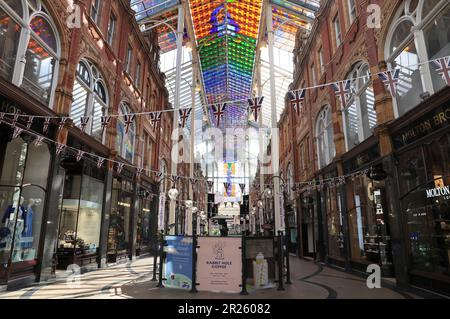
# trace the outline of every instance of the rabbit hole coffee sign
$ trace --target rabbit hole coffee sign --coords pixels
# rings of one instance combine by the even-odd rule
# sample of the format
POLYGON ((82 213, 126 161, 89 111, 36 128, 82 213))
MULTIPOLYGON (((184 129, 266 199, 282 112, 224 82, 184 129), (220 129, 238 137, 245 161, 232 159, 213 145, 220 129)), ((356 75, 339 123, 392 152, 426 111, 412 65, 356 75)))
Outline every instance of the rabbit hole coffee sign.
POLYGON ((198 240, 197 265, 197 275, 198 291, 224 292, 237 293, 241 292, 242 274, 242 265, 241 238, 200 237, 198 240))

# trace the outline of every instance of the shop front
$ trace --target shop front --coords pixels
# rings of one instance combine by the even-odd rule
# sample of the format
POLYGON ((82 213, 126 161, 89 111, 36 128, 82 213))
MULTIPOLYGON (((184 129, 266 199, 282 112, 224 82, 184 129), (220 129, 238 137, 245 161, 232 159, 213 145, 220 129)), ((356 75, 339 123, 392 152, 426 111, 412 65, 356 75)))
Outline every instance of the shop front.
MULTIPOLYGON (((41 260, 40 255, 40 249, 42 244, 41 231, 45 220, 49 185, 51 164, 54 158, 51 144, 43 143, 38 146, 33 144, 35 137, 25 132, 14 138, 12 127, 3 123, 0 127, 0 286, 11 287, 32 283, 38 278, 41 260)), ((2 98, 0 102, 1 112, 10 113, 22 113, 20 105, 12 104, 2 98)), ((42 126, 38 122, 30 128, 42 135, 42 126)), ((12 118, 6 115, 5 120, 11 124, 12 118)), ((23 125, 21 120, 17 125, 23 125)))
POLYGON ((355 150, 358 155, 348 154, 344 158, 344 170, 347 175, 353 174, 351 178, 347 179, 345 187, 346 196, 345 209, 343 215, 346 220, 347 228, 346 235, 349 267, 360 272, 366 272, 368 266, 375 263, 381 267, 383 276, 390 277, 394 275, 394 269, 392 257, 391 236, 389 213, 386 192, 386 176, 383 169, 383 162, 381 158, 377 138, 372 136, 355 150))
POLYGON ((132 234, 133 215, 135 208, 135 190, 133 180, 133 173, 124 169, 119 176, 115 176, 113 180, 111 203, 110 221, 108 235, 107 263, 115 263, 122 260, 127 260, 133 256, 136 252, 132 252, 133 241, 132 234))
POLYGON ((88 159, 84 159, 77 162, 74 154, 66 153, 62 159, 60 165, 65 169, 65 178, 63 196, 61 203, 56 252, 57 264, 56 268, 60 270, 65 270, 72 265, 77 265, 84 270, 91 270, 99 267, 100 259, 100 234, 103 212, 105 185, 105 168, 96 168, 96 163, 88 159))
POLYGON ((153 252, 157 238, 157 212, 156 210, 157 190, 156 186, 143 179, 141 181, 139 196, 139 202, 136 232, 136 256, 142 256, 153 252))
POLYGON ((445 294, 450 296, 450 124, 450 107, 448 99, 438 100, 442 93, 436 97, 435 102, 429 102, 426 114, 418 114, 416 119, 392 127, 392 138, 396 153, 397 185, 399 192, 399 204, 402 217, 402 224, 407 260, 408 275, 410 284, 445 294))
POLYGON ((298 207, 300 208, 298 212, 299 216, 298 215, 299 238, 300 256, 305 257, 316 258, 317 250, 318 226, 317 209, 315 203, 315 196, 312 191, 306 191, 301 193, 299 198, 298 207))

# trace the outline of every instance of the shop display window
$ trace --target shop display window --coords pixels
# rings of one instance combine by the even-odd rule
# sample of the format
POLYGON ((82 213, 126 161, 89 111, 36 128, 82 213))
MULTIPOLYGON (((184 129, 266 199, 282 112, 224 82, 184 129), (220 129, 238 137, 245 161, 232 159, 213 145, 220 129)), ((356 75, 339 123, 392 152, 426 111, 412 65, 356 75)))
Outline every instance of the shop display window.
POLYGON ((328 255, 333 258, 337 258, 340 259, 344 257, 344 246, 343 223, 341 207, 341 200, 339 192, 334 187, 324 189, 324 195, 322 198, 324 202, 327 215, 328 237, 328 255))
POLYGON ((0 272, 1 278, 10 260, 12 267, 20 263, 37 264, 37 254, 40 241, 41 228, 46 197, 46 191, 49 168, 51 158, 49 149, 46 144, 36 147, 29 144, 23 139, 19 137, 7 143, 6 150, 1 169, 0 192, 0 260, 1 267, 0 272))
POLYGON ((61 214, 59 226, 58 245, 58 269, 66 269, 68 265, 75 263, 81 266, 86 263, 84 259, 90 258, 94 261, 99 249, 100 233, 103 207, 104 187, 104 182, 86 174, 76 175, 69 172, 66 176, 63 199, 61 207, 61 214))
POLYGON ((132 186, 129 181, 121 181, 118 179, 114 179, 112 194, 112 206, 110 216, 110 222, 108 236, 108 262, 115 262, 118 257, 129 254, 130 252, 130 225, 132 209, 132 201, 133 197, 132 186))
POLYGON ((354 261, 364 263, 374 263, 386 266, 391 266, 392 262, 389 225, 386 208, 384 203, 385 191, 384 182, 372 180, 365 176, 355 177, 347 189, 351 206, 348 211, 351 258, 354 261))
POLYGON ((445 136, 429 144, 425 144, 400 156, 399 167, 400 175, 408 178, 399 181, 401 191, 401 204, 406 218, 407 240, 409 244, 410 269, 434 276, 450 276, 450 164, 449 160, 450 154, 450 146, 449 135, 445 136), (414 175, 411 167, 420 167, 414 175))

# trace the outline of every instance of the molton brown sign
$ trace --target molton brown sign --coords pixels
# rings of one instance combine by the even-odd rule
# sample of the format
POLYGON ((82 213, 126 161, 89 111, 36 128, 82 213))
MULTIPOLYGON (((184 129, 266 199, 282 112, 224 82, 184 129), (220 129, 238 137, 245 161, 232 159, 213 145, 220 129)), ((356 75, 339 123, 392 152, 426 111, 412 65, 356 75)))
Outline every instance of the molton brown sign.
POLYGON ((419 120, 410 125, 405 129, 402 130, 393 137, 395 147, 398 148, 408 145, 425 136, 444 127, 450 126, 450 106, 442 106, 431 112, 426 115, 419 120))

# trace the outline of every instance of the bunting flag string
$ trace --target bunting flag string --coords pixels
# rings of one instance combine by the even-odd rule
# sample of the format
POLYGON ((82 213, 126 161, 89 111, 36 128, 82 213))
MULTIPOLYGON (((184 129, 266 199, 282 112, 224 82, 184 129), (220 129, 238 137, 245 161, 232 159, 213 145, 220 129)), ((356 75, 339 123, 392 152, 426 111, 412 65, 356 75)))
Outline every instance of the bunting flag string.
POLYGON ((137 116, 133 115, 126 115, 124 116, 125 128, 125 134, 128 134, 130 128, 134 123, 135 117, 137 116))
POLYGON ((18 138, 23 131, 24 131, 23 129, 19 127, 15 127, 14 130, 12 137, 14 139, 18 138))
POLYGON ((251 111, 252 112, 249 112, 254 114, 255 122, 259 121, 258 120, 258 116, 260 111, 261 110, 264 99, 264 97, 256 97, 252 99, 248 99, 249 107, 251 111))
POLYGON ((150 116, 150 121, 151 125, 155 127, 160 123, 162 114, 161 112, 156 112, 158 113, 151 113, 150 116))
POLYGON ((56 155, 59 156, 65 148, 65 145, 60 143, 57 143, 56 150, 56 155))
POLYGON ((140 167, 139 166, 136 170, 136 178, 139 179, 144 171, 144 168, 140 167))
POLYGON ((40 147, 43 143, 44 137, 42 136, 36 136, 35 140, 33 141, 33 145, 36 147, 40 147))
POLYGON ((102 116, 101 119, 101 126, 102 136, 103 136, 105 131, 108 126, 109 128, 109 126, 111 122, 111 118, 112 120, 111 116, 102 116))
POLYGON ((80 150, 78 150, 76 158, 76 161, 79 162, 84 156, 85 152, 80 150))
POLYGON ((44 119, 44 123, 43 130, 44 134, 48 132, 48 129, 51 121, 51 117, 45 117, 44 119))
POLYGON ((191 113, 192 109, 191 108, 187 108, 185 109, 181 109, 179 110, 179 114, 181 122, 181 127, 185 129, 186 123, 191 113))
POLYGON ((388 90, 392 97, 395 97, 397 94, 397 87, 399 80, 400 73, 400 69, 397 69, 393 71, 382 72, 378 74, 379 77, 381 81, 382 81, 386 88, 388 90))
POLYGON ((345 80, 335 83, 333 83, 332 86, 334 90, 337 97, 339 98, 342 108, 345 108, 346 104, 347 104, 347 100, 351 94, 352 87, 351 86, 351 80, 345 80))
POLYGON ((99 157, 97 161, 97 168, 101 168, 103 166, 105 159, 106 158, 99 157))
POLYGON ((28 116, 27 125, 27 129, 30 130, 34 120, 34 116, 28 116))
POLYGON ((19 118, 19 114, 15 113, 17 114, 14 114, 12 124, 13 128, 14 127, 16 126, 19 118))
POLYGON ((294 109, 299 117, 300 114, 301 109, 302 110, 305 97, 306 90, 304 89, 298 89, 300 90, 295 90, 290 92, 291 98, 291 105, 294 109))
POLYGON ((216 126, 219 127, 220 125, 220 123, 225 113, 225 111, 227 104, 225 103, 221 104, 217 104, 213 106, 213 113, 216 119, 216 126))
POLYGON ((59 124, 58 125, 58 131, 60 132, 65 125, 69 118, 65 117, 62 117, 60 120, 59 124))
POLYGON ((163 175, 163 173, 161 172, 155 172, 155 175, 158 182, 160 181, 163 175))
POLYGON ((82 118, 81 116, 80 123, 82 124, 80 124, 82 132, 85 133, 86 129, 90 119, 90 117, 87 117, 83 116, 82 118))
POLYGON ((448 86, 450 86, 450 55, 446 57, 441 58, 431 61, 434 66, 435 70, 438 74, 442 76, 443 80, 445 81, 448 86))
POLYGON ((122 171, 124 167, 124 163, 117 163, 117 167, 116 170, 117 174, 121 174, 122 171))

